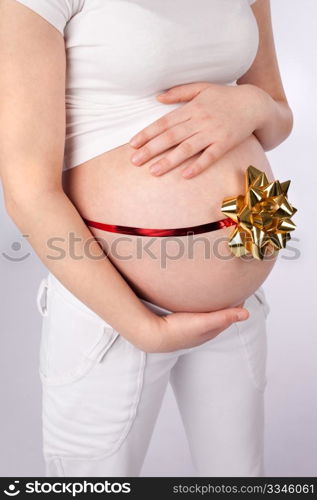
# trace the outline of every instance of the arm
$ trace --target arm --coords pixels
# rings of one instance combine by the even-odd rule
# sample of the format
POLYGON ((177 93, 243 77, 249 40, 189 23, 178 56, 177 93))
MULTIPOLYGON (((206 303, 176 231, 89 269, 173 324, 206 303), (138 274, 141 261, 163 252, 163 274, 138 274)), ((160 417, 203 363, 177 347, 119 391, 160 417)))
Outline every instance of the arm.
MULTIPOLYGON (((0 123, 1 156, 0 169, 7 212, 21 231, 29 235, 30 243, 47 268, 71 291, 99 315, 108 321, 129 338, 140 331, 139 325, 145 324, 153 316, 132 291, 107 258, 95 260, 85 255, 84 246, 86 241, 92 238, 92 234, 85 225, 75 207, 63 192, 61 180, 65 132, 65 50, 63 37, 58 31, 28 9, 9 0, 3 0, 0 5, 1 26, 0 31, 0 65, 1 69, 0 92, 2 97, 0 123), (58 260, 49 259, 48 240, 53 237, 61 238, 60 247, 67 256, 58 260), (72 231, 78 239, 78 253, 84 257, 80 260, 72 259, 68 251, 68 236, 72 231)), ((96 240, 90 246, 91 254, 100 256, 101 249, 96 240)))
POLYGON ((90 256, 85 255, 84 247, 87 240, 91 240, 92 236, 76 209, 63 191, 61 176, 65 135, 65 50, 63 37, 57 30, 27 8, 10 0, 0 0, 0 65, 1 69, 0 88, 2 99, 0 114, 0 138, 1 146, 0 171, 7 212, 22 232, 28 234, 30 243, 46 267, 77 297, 130 341, 142 349, 150 351, 161 350, 172 350, 202 343, 221 331, 237 319, 238 311, 245 320, 248 312, 236 308, 210 313, 195 314, 185 313, 172 314, 168 320, 156 316, 145 307, 105 255, 103 259, 92 259, 91 255, 100 256, 102 250, 96 240, 89 246, 90 256), (49 259, 47 243, 51 237, 61 238, 60 248, 66 252, 64 258, 57 260, 49 259), (83 257, 79 260, 74 259, 67 253, 69 233, 74 233, 78 241, 77 251, 83 257))
POLYGON ((250 91, 258 95, 259 103, 259 108, 262 114, 262 123, 254 132, 265 151, 273 149, 285 140, 291 134, 293 123, 293 115, 288 103, 283 86, 279 69, 276 53, 273 34, 270 4, 270 0, 257 0, 252 7, 258 24, 260 39, 258 52, 253 64, 246 74, 236 82, 240 85, 246 85, 250 91))
POLYGON ((209 167, 231 149, 243 142, 253 133, 258 139, 264 150, 270 150, 277 146, 288 137, 292 129, 293 117, 284 92, 277 60, 274 43, 270 10, 270 0, 257 0, 253 8, 258 25, 260 41, 257 55, 250 69, 237 82, 237 86, 230 86, 201 82, 176 86, 157 96, 158 101, 167 104, 185 102, 184 106, 170 112, 143 129, 130 140, 130 145, 138 149, 131 157, 132 163, 139 166, 172 147, 177 146, 150 166, 150 172, 154 175, 161 175, 180 165, 186 160, 195 155, 199 155, 181 174, 186 178, 192 178, 209 167))

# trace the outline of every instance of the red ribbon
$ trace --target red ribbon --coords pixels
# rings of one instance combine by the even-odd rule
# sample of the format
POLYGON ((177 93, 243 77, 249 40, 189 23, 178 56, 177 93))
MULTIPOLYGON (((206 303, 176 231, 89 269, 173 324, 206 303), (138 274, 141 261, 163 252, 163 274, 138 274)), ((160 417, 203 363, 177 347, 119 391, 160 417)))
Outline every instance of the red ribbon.
POLYGON ((88 220, 84 218, 83 220, 87 226, 93 227, 104 231, 123 234, 144 236, 153 237, 182 236, 186 236, 190 234, 199 234, 209 232, 235 225, 237 224, 230 217, 217 221, 196 226, 192 226, 179 228, 163 229, 139 228, 135 227, 125 226, 106 224, 94 221, 88 220))

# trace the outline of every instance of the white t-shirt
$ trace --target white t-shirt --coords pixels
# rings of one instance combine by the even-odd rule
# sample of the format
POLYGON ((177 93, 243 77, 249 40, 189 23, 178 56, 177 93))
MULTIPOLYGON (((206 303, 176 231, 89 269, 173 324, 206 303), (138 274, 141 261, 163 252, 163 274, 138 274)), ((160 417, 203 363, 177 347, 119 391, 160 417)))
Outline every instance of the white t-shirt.
POLYGON ((232 84, 248 70, 254 60, 258 47, 258 27, 250 5, 254 0, 16 0, 34 11, 55 27, 64 36, 67 62, 66 89, 66 133, 64 169, 68 169, 129 141, 132 136, 156 119, 181 105, 177 104, 168 105, 160 103, 155 99, 156 95, 172 86, 198 81, 205 81, 224 84, 232 84))

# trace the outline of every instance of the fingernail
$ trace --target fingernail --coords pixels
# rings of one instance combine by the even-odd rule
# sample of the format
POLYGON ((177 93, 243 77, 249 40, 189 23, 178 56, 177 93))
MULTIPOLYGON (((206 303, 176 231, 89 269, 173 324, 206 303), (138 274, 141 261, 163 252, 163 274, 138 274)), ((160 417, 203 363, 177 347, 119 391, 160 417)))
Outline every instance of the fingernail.
POLYGON ((187 178, 191 178, 194 174, 194 170, 192 169, 188 169, 190 170, 185 170, 183 173, 183 177, 189 179, 187 178))
POLYGON ((157 174, 161 173, 161 167, 157 164, 152 165, 149 169, 151 174, 155 175, 159 175, 157 174))
POLYGON ((134 147, 137 147, 138 146, 140 141, 139 140, 137 137, 133 137, 129 142, 130 145, 134 147))
POLYGON ((134 154, 133 153, 131 160, 134 164, 138 164, 142 162, 144 158, 144 156, 143 152, 138 152, 134 154))
POLYGON ((245 310, 240 310, 242 311, 237 312, 237 321, 242 321, 247 319, 248 317, 248 312, 245 310))

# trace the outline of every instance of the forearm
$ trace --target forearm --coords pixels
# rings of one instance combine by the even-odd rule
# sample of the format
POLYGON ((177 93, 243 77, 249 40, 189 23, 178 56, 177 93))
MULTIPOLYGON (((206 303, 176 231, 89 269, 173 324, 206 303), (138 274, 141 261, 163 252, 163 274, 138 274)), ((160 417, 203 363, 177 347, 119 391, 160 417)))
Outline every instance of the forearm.
POLYGON ((82 220, 76 208, 62 191, 55 191, 12 201, 7 206, 9 214, 18 227, 23 233, 28 235, 28 240, 46 267, 77 297, 130 341, 137 344, 142 336, 144 327, 154 319, 153 313, 148 310, 138 298, 109 260, 82 220), (71 241, 76 243, 74 251, 70 252, 71 241))
POLYGON ((256 121, 256 127, 253 133, 257 138, 266 152, 273 149, 283 142, 291 133, 293 125, 293 114, 287 102, 283 100, 275 100, 265 91, 253 85, 245 84, 244 86, 248 93, 250 100, 250 105, 255 115, 256 121))

